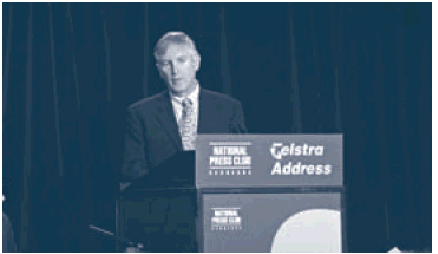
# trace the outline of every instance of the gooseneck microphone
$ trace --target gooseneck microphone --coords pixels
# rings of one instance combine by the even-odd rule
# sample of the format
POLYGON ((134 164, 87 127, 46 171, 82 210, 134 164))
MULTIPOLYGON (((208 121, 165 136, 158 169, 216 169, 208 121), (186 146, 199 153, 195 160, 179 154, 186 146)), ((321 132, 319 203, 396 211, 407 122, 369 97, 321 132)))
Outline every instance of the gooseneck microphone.
POLYGON ((97 227, 91 224, 89 224, 89 228, 94 232, 96 232, 102 235, 104 235, 112 238, 113 239, 123 242, 131 247, 135 247, 136 248, 141 249, 145 246, 141 243, 137 243, 129 240, 128 238, 116 236, 113 232, 97 227))

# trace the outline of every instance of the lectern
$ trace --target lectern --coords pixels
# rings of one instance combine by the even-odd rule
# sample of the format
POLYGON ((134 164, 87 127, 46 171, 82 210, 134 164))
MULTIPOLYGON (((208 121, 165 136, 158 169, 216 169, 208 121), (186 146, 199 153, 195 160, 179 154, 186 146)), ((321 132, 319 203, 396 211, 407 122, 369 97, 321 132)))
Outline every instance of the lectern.
MULTIPOLYGON (((343 182, 343 147, 342 134, 276 135, 198 135, 196 155, 192 159, 195 163, 194 180, 179 180, 179 186, 172 191, 195 191, 197 200, 196 223, 196 237, 200 252, 262 253, 267 252, 346 252, 345 201, 343 182)), ((138 192, 135 199, 125 197, 120 206, 123 211, 121 218, 124 223, 128 221, 124 216, 134 217, 135 213, 126 211, 137 205, 137 216, 143 216, 140 209, 147 200, 140 197, 146 188, 138 192)), ((126 226, 121 223, 120 232, 126 226)), ((167 188, 160 191, 171 191, 167 188)), ((150 227, 157 227, 151 223, 150 227)))

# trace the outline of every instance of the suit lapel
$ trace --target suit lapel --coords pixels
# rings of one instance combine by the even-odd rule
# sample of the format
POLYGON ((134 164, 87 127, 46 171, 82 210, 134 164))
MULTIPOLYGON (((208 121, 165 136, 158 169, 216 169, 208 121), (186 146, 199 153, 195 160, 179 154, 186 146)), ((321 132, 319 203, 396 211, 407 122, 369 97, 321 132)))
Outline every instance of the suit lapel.
POLYGON ((176 144, 179 151, 183 149, 182 145, 182 141, 179 135, 178 128, 175 116, 174 115, 170 97, 169 93, 166 90, 162 95, 158 101, 157 112, 157 116, 163 127, 168 133, 169 135, 176 144))

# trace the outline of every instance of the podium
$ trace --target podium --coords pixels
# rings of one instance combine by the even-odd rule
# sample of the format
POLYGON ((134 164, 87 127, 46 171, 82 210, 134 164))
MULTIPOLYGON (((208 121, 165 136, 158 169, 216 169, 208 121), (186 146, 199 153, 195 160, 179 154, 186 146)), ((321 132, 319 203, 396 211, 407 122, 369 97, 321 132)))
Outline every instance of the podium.
MULTIPOLYGON (((131 218, 131 223, 140 222, 145 214, 140 211, 147 209, 154 195, 182 195, 186 197, 190 194, 197 210, 192 218, 197 230, 186 233, 196 238, 198 252, 224 253, 305 252, 346 252, 345 207, 345 192, 343 182, 343 143, 341 134, 271 135, 201 135, 197 136, 197 147, 196 156, 185 154, 174 160, 173 164, 180 165, 183 157, 187 166, 193 161, 195 170, 187 177, 181 177, 175 182, 163 188, 152 188, 150 183, 144 188, 136 188, 129 194, 120 199, 120 231, 123 236, 123 232, 127 227, 126 222, 131 218)), ((146 233, 166 221, 158 221, 147 225, 149 229, 141 231, 146 233)))

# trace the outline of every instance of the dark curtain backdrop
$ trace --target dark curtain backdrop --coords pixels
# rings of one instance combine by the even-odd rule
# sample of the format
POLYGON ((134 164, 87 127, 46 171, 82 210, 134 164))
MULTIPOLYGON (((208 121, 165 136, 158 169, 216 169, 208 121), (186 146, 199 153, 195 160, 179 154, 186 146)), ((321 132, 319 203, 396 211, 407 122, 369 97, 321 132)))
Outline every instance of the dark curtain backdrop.
POLYGON ((202 58, 199 81, 204 88, 230 94, 242 101, 248 130, 254 133, 303 133, 340 132, 344 134, 345 182, 347 190, 347 223, 349 251, 357 252, 380 251, 382 247, 396 245, 407 248, 431 247, 432 197, 431 179, 432 163, 432 73, 432 3, 3 3, 3 183, 3 193, 8 197, 2 208, 12 219, 20 250, 26 252, 41 252, 112 251, 112 244, 95 244, 87 233, 89 222, 115 232, 115 184, 121 170, 125 108, 140 99, 165 89, 156 71, 152 51, 155 42, 167 31, 183 30, 194 39, 202 58))

